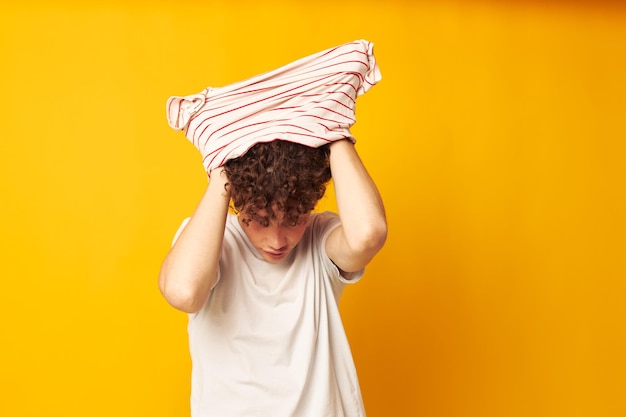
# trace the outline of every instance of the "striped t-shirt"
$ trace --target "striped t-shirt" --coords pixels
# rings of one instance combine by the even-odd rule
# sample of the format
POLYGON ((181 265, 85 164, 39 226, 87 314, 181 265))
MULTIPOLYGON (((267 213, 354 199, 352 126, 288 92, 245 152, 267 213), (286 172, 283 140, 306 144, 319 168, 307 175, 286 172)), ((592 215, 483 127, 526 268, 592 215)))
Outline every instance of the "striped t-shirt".
POLYGON ((228 160, 242 155, 255 144, 277 140, 285 140, 313 147, 317 147, 339 139, 354 139, 349 130, 355 122, 355 108, 356 98, 367 91, 382 78, 373 55, 373 43, 363 40, 358 40, 311 55, 269 72, 220 88, 209 87, 195 95, 170 97, 167 102, 168 125, 177 130, 184 130, 186 136, 201 153, 203 164, 208 174, 228 160))

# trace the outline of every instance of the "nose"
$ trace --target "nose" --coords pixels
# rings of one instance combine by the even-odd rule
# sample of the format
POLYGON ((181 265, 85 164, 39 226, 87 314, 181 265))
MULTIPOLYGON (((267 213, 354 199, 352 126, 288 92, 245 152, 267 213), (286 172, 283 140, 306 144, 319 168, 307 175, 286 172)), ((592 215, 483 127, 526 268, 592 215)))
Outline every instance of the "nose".
POLYGON ((268 238, 267 243, 271 250, 278 251, 284 249, 287 245, 287 239, 285 234, 280 226, 274 225, 269 227, 268 234, 268 238))

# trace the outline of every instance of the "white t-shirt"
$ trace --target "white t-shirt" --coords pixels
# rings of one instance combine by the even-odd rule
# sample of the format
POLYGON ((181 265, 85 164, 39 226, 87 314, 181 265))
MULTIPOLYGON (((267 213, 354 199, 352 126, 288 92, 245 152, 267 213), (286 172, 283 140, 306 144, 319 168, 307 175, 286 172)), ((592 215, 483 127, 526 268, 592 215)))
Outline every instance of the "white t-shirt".
POLYGON ((198 313, 190 314, 188 328, 192 367, 191 417, 348 417, 365 416, 356 370, 338 309, 338 302, 345 284, 360 280, 364 270, 354 274, 348 282, 324 252, 327 235, 340 223, 335 213, 311 214, 307 229, 302 239, 289 256, 281 264, 271 264, 265 261, 251 243, 234 215, 228 216, 220 264, 219 280, 204 307, 198 313))

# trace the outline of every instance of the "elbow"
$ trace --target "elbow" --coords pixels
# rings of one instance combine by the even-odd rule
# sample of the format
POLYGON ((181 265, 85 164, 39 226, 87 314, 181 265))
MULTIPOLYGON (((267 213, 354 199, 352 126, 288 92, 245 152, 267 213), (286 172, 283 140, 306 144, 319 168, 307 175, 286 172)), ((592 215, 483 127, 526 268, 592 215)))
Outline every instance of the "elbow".
POLYGON ((388 230, 386 221, 384 219, 379 222, 371 224, 366 228, 361 228, 361 233, 356 244, 352 246, 356 252, 366 255, 370 259, 374 257, 383 247, 387 238, 388 230))
POLYGON ((374 227, 372 227, 369 233, 368 240, 370 243, 370 250, 372 250, 376 253, 382 249, 387 239, 388 231, 387 222, 384 220, 378 224, 374 227))
POLYGON ((187 285, 183 285, 173 277, 167 276, 162 272, 159 278, 159 288, 162 295, 171 306, 179 310, 190 314, 198 312, 203 306, 207 297, 203 296, 198 290, 187 285))
POLYGON ((200 300, 191 293, 178 289, 174 291, 170 290, 162 291, 164 297, 171 306, 179 310, 190 314, 198 312, 202 307, 204 303, 202 300, 200 300))

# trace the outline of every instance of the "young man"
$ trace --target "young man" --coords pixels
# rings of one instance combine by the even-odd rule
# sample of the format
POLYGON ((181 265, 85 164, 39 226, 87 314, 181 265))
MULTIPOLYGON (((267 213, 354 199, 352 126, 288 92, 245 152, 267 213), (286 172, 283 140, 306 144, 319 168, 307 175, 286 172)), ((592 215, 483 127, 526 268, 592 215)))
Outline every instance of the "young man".
POLYGON ((365 267, 382 247, 387 235, 386 219, 380 195, 350 140, 338 140, 320 147, 310 147, 282 140, 255 144, 244 154, 211 171, 209 184, 192 217, 184 222, 162 266, 159 283, 163 295, 172 306, 189 314, 189 341, 193 366, 191 408, 193 417, 213 416, 228 417, 254 416, 273 417, 348 417, 365 415, 355 368, 339 314, 338 301, 344 286, 361 278, 365 267), (316 203, 323 195, 332 173, 339 213, 312 213, 316 203), (228 213, 231 202, 236 214, 228 213))

